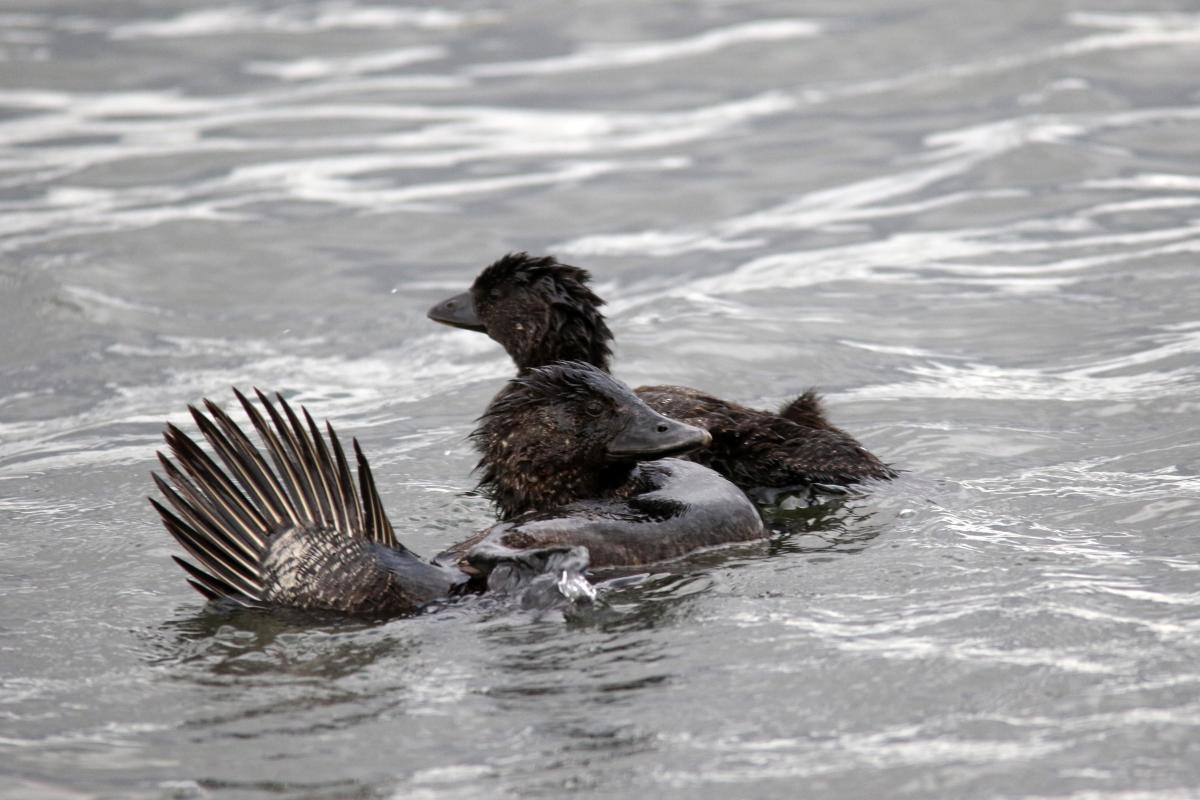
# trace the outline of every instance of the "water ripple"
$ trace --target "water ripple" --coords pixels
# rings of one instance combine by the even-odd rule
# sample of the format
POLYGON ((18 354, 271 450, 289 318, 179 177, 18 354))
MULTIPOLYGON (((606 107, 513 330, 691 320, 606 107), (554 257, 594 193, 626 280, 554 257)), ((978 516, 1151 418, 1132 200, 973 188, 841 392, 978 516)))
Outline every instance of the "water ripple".
POLYGON ((821 33, 822 27, 813 21, 796 19, 758 20, 757 21, 704 32, 695 36, 658 42, 643 42, 614 45, 593 45, 566 56, 524 61, 475 65, 467 69, 468 74, 490 77, 556 75, 578 71, 612 69, 646 65, 712 53, 728 47, 755 42, 769 42, 814 37, 821 33))
POLYGON ((127 22, 110 28, 112 39, 170 38, 250 33, 299 34, 306 35, 324 31, 344 29, 371 29, 411 27, 430 29, 458 28, 470 24, 495 21, 496 15, 492 12, 462 12, 424 8, 362 4, 343 0, 315 3, 295 3, 270 10, 241 6, 229 6, 185 13, 173 18, 127 22))

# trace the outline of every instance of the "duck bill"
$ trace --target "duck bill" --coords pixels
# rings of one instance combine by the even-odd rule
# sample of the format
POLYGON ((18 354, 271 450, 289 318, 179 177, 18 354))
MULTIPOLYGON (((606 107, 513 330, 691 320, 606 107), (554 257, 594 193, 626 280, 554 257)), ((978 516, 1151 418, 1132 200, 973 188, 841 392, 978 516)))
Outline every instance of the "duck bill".
POLYGON ((427 316, 434 321, 454 327, 481 332, 486 332, 486 327, 479 318, 476 312, 471 293, 467 291, 447 299, 435 305, 427 312, 427 316))
POLYGON ((626 426, 607 446, 607 453, 614 458, 640 460, 658 458, 685 453, 695 449, 708 446, 711 442, 711 436, 707 430, 680 422, 661 415, 645 407, 631 419, 626 426))

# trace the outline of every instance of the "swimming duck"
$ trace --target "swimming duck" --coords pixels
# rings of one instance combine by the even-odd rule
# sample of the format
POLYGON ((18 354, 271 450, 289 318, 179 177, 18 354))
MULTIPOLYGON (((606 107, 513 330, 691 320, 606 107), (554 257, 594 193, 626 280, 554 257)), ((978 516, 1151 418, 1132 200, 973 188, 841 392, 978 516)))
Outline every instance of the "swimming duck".
POLYGON ((712 439, 705 430, 660 415, 611 375, 585 362, 558 362, 528 370, 510 382, 491 403, 472 436, 482 454, 480 489, 494 501, 501 523, 437 556, 437 563, 455 562, 465 569, 472 560, 491 559, 504 550, 581 545, 587 547, 593 568, 644 564, 675 558, 702 547, 761 538, 764 534, 760 517, 743 492, 708 467, 668 456, 687 453, 708 445, 712 439), (562 420, 565 409, 571 409, 572 419, 562 420))
POLYGON ((402 545, 389 522, 368 463, 356 440, 357 487, 339 437, 327 422, 324 435, 304 407, 298 415, 282 397, 256 393, 265 414, 241 392, 234 393, 263 443, 257 447, 242 428, 214 402, 204 401, 205 411, 188 407, 215 458, 174 424, 163 433, 171 454, 158 454, 165 476, 152 476, 166 503, 151 499, 167 530, 196 562, 176 557, 190 584, 205 598, 247 607, 289 606, 380 617, 411 614, 442 598, 496 586, 495 576, 533 575, 571 563, 579 568, 641 564, 681 555, 699 547, 761 538, 764 530, 755 509, 740 491, 708 469, 669 456, 708 444, 708 432, 654 413, 626 387, 588 364, 566 363, 532 369, 510 382, 490 405, 473 437, 481 450, 482 488, 496 500, 502 522, 454 547, 435 562, 426 561, 402 545))
MULTIPOLYGON (((634 392, 653 409, 669 417, 706 429, 713 436, 711 445, 687 457, 713 469, 743 489, 778 488, 809 484, 846 485, 869 479, 890 479, 896 474, 851 436, 828 421, 819 397, 811 390, 788 403, 777 413, 749 408, 688 387, 640 386, 634 392)), ((607 372, 610 368, 612 334, 600 309, 605 302, 589 288, 590 274, 584 269, 564 264, 551 257, 535 257, 523 252, 508 254, 482 271, 469 290, 436 304, 427 314, 433 321, 486 334, 505 348, 521 373, 557 359, 579 359, 607 372)))

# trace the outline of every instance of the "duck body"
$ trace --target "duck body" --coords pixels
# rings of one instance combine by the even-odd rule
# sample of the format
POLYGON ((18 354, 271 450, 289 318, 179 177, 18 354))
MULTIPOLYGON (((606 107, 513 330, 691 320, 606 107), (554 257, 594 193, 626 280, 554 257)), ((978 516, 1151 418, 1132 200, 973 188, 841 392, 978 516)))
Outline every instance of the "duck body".
POLYGON ((676 559, 699 549, 764 538, 764 528, 757 510, 743 492, 709 468, 673 457, 640 464, 628 481, 625 498, 614 500, 582 500, 548 511, 527 511, 439 554, 435 563, 460 565, 464 568, 483 568, 511 557, 517 551, 581 546, 587 549, 591 568, 632 566, 676 559))
POLYGON ((536 560, 565 556, 570 548, 586 548, 591 567, 636 566, 679 557, 699 548, 764 537, 764 528, 756 509, 741 490, 709 468, 668 456, 685 454, 708 445, 712 438, 705 430, 658 414, 610 374, 582 362, 563 362, 524 371, 496 396, 472 437, 482 454, 480 489, 495 502, 501 523, 448 549, 434 561, 486 579, 497 563, 536 560), (565 409, 582 409, 580 418, 563 417, 565 409))
MULTIPOLYGON (((871 479, 891 479, 896 473, 828 419, 817 393, 808 391, 786 404, 779 413, 750 408, 684 386, 642 386, 633 391, 650 407, 668 417, 704 428, 713 436, 711 446, 685 456, 713 469, 743 489, 791 487, 806 484, 850 484, 871 479)), ((456 327, 485 333, 504 347, 518 368, 518 374, 548 361, 564 358, 579 359, 607 372, 610 368, 612 334, 600 309, 605 302, 589 289, 590 274, 585 270, 561 263, 551 257, 535 257, 515 252, 493 263, 478 276, 471 289, 435 305, 429 312, 430 319, 456 327)))
POLYGON ((784 487, 807 483, 845 485, 873 479, 894 477, 894 473, 848 434, 828 422, 824 417, 814 396, 810 392, 800 398, 810 398, 806 421, 801 423, 783 415, 742 406, 687 387, 673 386, 644 386, 634 390, 639 398, 661 414, 708 430, 713 438, 710 447, 690 453, 689 458, 714 470, 742 488, 784 487))
POLYGON ((473 437, 481 452, 482 490, 495 500, 502 522, 450 549, 456 556, 426 561, 402 545, 387 517, 367 461, 356 441, 357 484, 339 439, 327 422, 324 435, 304 408, 297 415, 283 398, 257 394, 265 415, 239 391, 236 395, 263 444, 259 447, 218 405, 205 400, 206 413, 192 407, 192 415, 215 457, 172 424, 164 434, 171 455, 158 454, 166 477, 153 476, 166 502, 150 499, 167 529, 194 560, 175 559, 188 575, 189 583, 206 598, 246 607, 282 606, 381 617, 415 614, 432 603, 465 592, 518 587, 541 574, 567 571, 582 574, 594 557, 602 564, 632 566, 680 556, 692 549, 763 536, 762 526, 752 505, 736 487, 699 465, 668 458, 708 444, 708 432, 653 412, 626 387, 588 364, 574 363, 535 368, 510 382, 491 403, 473 437))

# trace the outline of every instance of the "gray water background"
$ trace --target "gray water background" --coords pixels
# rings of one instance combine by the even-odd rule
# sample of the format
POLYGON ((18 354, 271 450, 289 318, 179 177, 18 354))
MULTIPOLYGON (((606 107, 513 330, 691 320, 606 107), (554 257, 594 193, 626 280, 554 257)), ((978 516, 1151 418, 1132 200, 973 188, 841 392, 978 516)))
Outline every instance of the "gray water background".
POLYGON ((4 0, 0 9, 0 798, 793 798, 1187 798, 1200 796, 1200 266, 1200 11, 1194 2, 462 2, 422 8, 359 0, 230 3, 4 0), (481 603, 381 625, 280 615, 232 617, 207 611, 168 558, 177 551, 144 501, 164 419, 187 425, 186 404, 252 385, 285 392, 363 442, 402 540, 426 555, 490 522, 488 504, 469 494, 474 456, 464 436, 511 366, 485 337, 432 326, 423 311, 508 249, 550 252, 593 271, 617 336, 617 375, 629 383, 674 382, 769 407, 812 385, 825 390, 833 417, 907 476, 843 505, 768 510, 773 542, 657 569, 639 585, 607 591, 603 609, 564 617, 481 603))

